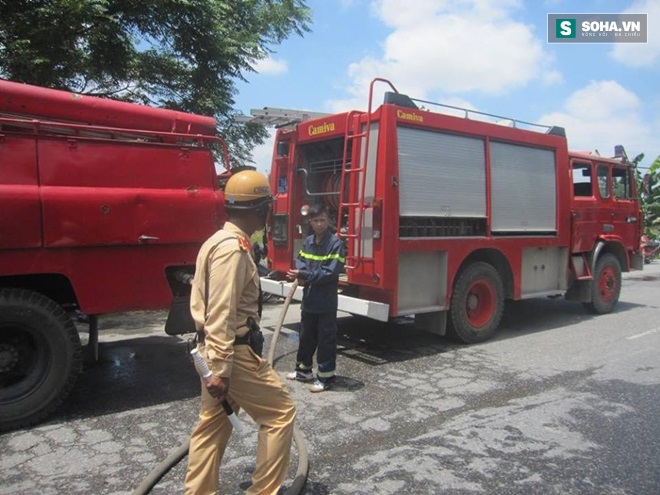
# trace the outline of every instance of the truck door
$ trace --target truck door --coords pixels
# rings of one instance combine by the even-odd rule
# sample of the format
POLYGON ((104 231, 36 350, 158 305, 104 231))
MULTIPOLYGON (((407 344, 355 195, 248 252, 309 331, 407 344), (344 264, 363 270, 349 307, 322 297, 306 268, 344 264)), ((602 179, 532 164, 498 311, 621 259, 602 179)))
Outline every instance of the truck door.
POLYGON ((40 247, 42 243, 41 226, 41 212, 36 157, 35 137, 14 136, 0 133, 0 249, 33 248, 40 247))
POLYGON ((633 197, 632 177, 626 165, 616 166, 604 163, 596 163, 599 196, 598 203, 598 215, 602 234, 619 237, 621 241, 628 251, 638 249, 639 241, 638 228, 637 204, 633 197))
POLYGON ((571 208, 572 218, 572 253, 587 252, 592 249, 601 229, 601 222, 598 211, 598 194, 593 163, 586 160, 574 160, 572 164, 573 194, 573 200, 571 208))
POLYGON ((604 163, 595 163, 597 183, 596 181, 598 194, 597 195, 597 217, 599 229, 599 233, 606 235, 616 235, 614 224, 616 210, 612 196, 612 187, 611 166, 604 163))
POLYGON ((640 240, 639 208, 634 185, 634 179, 632 170, 623 164, 619 166, 614 165, 611 170, 612 172, 612 205, 611 212, 612 222, 614 226, 614 234, 620 236, 627 251, 634 251, 638 249, 640 240))

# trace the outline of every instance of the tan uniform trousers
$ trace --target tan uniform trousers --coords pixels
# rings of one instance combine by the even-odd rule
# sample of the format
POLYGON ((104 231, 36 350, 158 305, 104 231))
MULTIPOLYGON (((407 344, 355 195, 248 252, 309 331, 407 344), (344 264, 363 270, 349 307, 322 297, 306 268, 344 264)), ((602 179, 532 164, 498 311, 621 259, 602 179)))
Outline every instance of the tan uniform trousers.
MULTIPOLYGON (((252 484, 246 494, 276 495, 288 473, 289 459, 295 416, 295 407, 287 390, 276 373, 267 361, 258 357, 247 344, 234 347, 233 369, 230 379, 229 402, 236 413, 242 407, 259 426, 257 450, 256 467, 252 475, 252 484)), ((220 402, 211 396, 202 383, 200 418, 190 438, 189 461, 184 487, 186 495, 216 495, 219 483, 219 467, 232 431, 231 425, 220 402)))

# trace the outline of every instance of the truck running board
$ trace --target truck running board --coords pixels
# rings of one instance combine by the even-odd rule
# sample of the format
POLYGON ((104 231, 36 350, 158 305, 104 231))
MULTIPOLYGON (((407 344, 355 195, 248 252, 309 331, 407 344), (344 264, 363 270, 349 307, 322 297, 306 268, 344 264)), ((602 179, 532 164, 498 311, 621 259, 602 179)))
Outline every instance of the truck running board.
MULTIPOLYGON (((387 304, 338 294, 338 310, 352 314, 363 316, 380 321, 387 322, 389 318, 389 305, 387 304)), ((273 294, 279 297, 287 297, 292 285, 291 283, 273 280, 266 278, 261 278, 261 285, 262 291, 273 294)), ((298 287, 292 299, 299 301, 302 300, 303 292, 302 287, 298 287)))

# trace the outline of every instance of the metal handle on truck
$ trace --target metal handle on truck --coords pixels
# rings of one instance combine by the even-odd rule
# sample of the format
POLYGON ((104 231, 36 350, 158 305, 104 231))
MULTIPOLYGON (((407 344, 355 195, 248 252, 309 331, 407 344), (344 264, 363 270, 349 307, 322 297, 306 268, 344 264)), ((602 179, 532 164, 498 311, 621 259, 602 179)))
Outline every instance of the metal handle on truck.
POLYGON ((157 241, 161 239, 158 237, 150 236, 146 235, 142 235, 138 237, 139 242, 142 243, 150 241, 157 241))

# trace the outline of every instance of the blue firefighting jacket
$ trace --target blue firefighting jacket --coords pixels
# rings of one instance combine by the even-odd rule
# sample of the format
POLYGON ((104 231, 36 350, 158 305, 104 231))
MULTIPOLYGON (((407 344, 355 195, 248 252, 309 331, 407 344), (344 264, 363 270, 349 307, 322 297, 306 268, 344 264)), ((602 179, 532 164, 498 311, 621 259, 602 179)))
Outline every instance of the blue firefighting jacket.
POLYGON ((296 267, 299 271, 299 278, 305 282, 303 289, 303 298, 301 310, 310 313, 328 313, 337 311, 338 299, 337 291, 339 274, 343 271, 345 262, 344 243, 329 230, 327 230, 320 243, 316 244, 314 233, 306 238, 296 260, 296 267))

